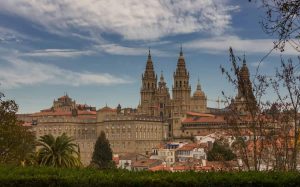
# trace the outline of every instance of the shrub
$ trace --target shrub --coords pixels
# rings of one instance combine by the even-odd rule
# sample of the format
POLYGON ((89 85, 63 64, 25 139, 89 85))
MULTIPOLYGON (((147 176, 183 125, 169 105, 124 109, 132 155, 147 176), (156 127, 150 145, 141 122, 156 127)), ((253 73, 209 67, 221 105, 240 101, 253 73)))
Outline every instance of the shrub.
POLYGON ((0 169, 0 186, 80 186, 160 186, 246 186, 300 186, 300 174, 296 172, 207 172, 180 172, 176 173, 164 172, 150 172, 146 171, 140 172, 133 172, 122 170, 101 170, 88 168, 82 169, 76 169, 41 167, 25 167, 25 168, 9 166, 2 166, 0 169))

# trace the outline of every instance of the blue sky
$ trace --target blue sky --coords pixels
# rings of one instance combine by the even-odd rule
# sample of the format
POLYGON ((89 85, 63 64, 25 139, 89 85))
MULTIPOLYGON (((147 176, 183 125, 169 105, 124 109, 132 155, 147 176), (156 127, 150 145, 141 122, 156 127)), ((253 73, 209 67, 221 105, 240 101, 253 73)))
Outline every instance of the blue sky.
MULTIPOLYGON (((216 100, 224 90, 227 94, 234 94, 234 90, 220 72, 220 65, 230 68, 228 50, 229 46, 233 47, 237 55, 241 56, 245 53, 250 70, 253 74, 258 63, 268 52, 272 48, 274 39, 263 32, 259 23, 263 17, 262 11, 256 3, 250 3, 246 0, 241 1, 225 0, 188 0, 184 1, 174 0, 154 0, 150 1, 128 0, 121 1, 115 0, 106 1, 98 0, 54 0, 50 1, 30 0, 10 0, 0 2, 0 91, 4 92, 8 98, 15 99, 20 107, 20 113, 36 112, 51 105, 53 100, 66 92, 79 103, 86 103, 99 108, 107 104, 113 107, 119 103, 123 106, 136 107, 139 101, 139 90, 148 52, 150 46, 156 73, 163 71, 170 91, 173 83, 172 76, 176 66, 180 44, 182 44, 188 70, 190 71, 190 81, 194 92, 198 76, 202 87, 209 100, 216 100)), ((273 74, 280 61, 280 56, 293 58, 298 54, 288 46, 284 54, 275 51, 262 63, 260 71, 265 74, 273 74)), ((213 107, 218 106, 215 102, 209 101, 208 106, 213 107)))

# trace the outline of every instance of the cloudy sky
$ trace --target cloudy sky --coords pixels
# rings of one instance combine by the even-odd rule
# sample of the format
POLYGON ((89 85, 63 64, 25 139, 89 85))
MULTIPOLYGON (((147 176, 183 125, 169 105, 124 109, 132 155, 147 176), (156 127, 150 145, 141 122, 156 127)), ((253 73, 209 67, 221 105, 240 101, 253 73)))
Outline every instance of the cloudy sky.
MULTIPOLYGON (((225 79, 220 72, 220 65, 229 68, 229 59, 228 48, 232 45, 237 55, 241 56, 245 53, 250 70, 253 74, 258 63, 272 48, 274 39, 263 32, 259 23, 262 19, 263 15, 258 5, 247 1, 221 0, 153 0, 149 1, 131 0, 50 0, 1 0, 0 5, 0 89, 9 98, 15 99, 20 106, 20 113, 34 112, 51 106, 53 100, 66 92, 79 103, 87 103, 98 108, 107 104, 113 107, 119 103, 123 106, 136 107, 139 101, 139 92, 141 81, 141 75, 144 70, 149 46, 150 47, 156 73, 163 72, 169 88, 173 88, 172 74, 175 69, 181 43, 190 73, 190 81, 194 92, 198 77, 209 100, 209 106, 216 107, 216 99, 221 96, 221 90, 232 94, 232 88, 225 79)), ((279 61, 279 56, 295 57, 296 52, 288 49, 285 54, 275 51, 263 62, 260 71, 267 74, 272 74, 279 61)))

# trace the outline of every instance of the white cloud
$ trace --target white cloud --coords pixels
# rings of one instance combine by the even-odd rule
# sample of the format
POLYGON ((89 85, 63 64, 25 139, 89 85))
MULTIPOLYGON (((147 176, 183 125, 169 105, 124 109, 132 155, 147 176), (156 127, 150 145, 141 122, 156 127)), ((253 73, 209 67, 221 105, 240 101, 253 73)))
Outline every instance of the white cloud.
POLYGON ((2 27, 0 27, 0 43, 6 42, 4 43, 11 42, 20 42, 24 39, 28 37, 14 30, 2 27))
POLYGON ((95 51, 89 50, 85 50, 67 49, 46 49, 42 50, 37 50, 30 52, 22 54, 25 56, 40 57, 74 57, 86 55, 90 55, 95 53, 95 51))
POLYGON ((250 66, 257 68, 257 67, 261 67, 265 66, 266 62, 264 61, 260 61, 262 62, 258 61, 256 62, 252 62, 248 63, 250 64, 250 66))
POLYGON ((157 0, 146 1, 134 0, 87 0, 83 1, 77 0, 54 0, 50 1, 32 0, 10 0, 0 2, 0 11, 6 12, 17 15, 44 26, 53 32, 66 35, 82 33, 87 33, 92 36, 99 35, 99 33, 112 33, 120 35, 127 40, 151 40, 173 35, 197 32, 203 32, 211 34, 221 34, 230 27, 231 21, 231 12, 240 8, 236 6, 228 6, 228 0, 163 0, 165 1, 157 0))
MULTIPOLYGON (((81 56, 87 56, 97 54, 105 53, 115 55, 137 56, 143 56, 147 55, 148 51, 148 50, 145 46, 131 47, 124 46, 112 43, 106 43, 108 44, 95 45, 86 50, 68 49, 50 49, 36 50, 28 52, 18 53, 17 55, 21 57, 25 56, 28 57, 60 57, 69 58, 81 56)), ((170 56, 170 54, 166 52, 161 50, 151 49, 151 53, 155 55, 156 56, 170 56)))
POLYGON ((122 84, 131 83, 132 81, 127 77, 119 77, 112 75, 108 73, 102 73, 80 72, 75 72, 70 70, 62 69, 56 66, 52 65, 35 62, 30 62, 15 58, 6 58, 7 64, 2 64, 0 71, 0 82, 2 87, 7 89, 14 88, 22 86, 31 85, 42 84, 65 85, 75 86, 90 85, 103 85, 122 84))
MULTIPOLYGON (((220 36, 216 37, 196 40, 185 43, 184 42, 184 47, 190 49, 199 50, 199 52, 212 53, 223 53, 228 51, 230 46, 231 47, 232 47, 234 51, 243 52, 247 54, 256 53, 267 54, 274 46, 273 42, 275 41, 271 39, 243 39, 237 36, 220 36)), ((280 53, 280 51, 279 50, 275 50, 271 53, 273 54, 277 54, 296 55, 300 55, 297 51, 287 44, 284 53, 280 53)))
MULTIPOLYGON (((129 56, 147 55, 148 51, 148 49, 144 47, 129 47, 123 46, 116 44, 105 44, 103 45, 99 45, 94 48, 96 48, 101 51, 104 51, 105 53, 117 55, 131 55, 129 56)), ((169 54, 167 52, 161 51, 155 49, 151 49, 151 54, 152 54, 156 56, 169 56, 169 54)))

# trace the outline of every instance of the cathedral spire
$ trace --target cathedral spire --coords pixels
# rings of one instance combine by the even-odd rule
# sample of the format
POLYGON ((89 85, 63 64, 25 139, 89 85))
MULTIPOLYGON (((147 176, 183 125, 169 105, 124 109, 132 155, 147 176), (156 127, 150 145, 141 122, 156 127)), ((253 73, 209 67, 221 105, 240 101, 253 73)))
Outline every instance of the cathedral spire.
POLYGON ((198 76, 197 89, 197 90, 201 91, 201 89, 200 80, 198 76))
POLYGON ((240 72, 241 78, 245 80, 245 79, 249 79, 249 70, 246 63, 245 55, 244 53, 243 60, 243 64, 241 70, 240 68, 240 72))
POLYGON ((155 74, 152 60, 151 55, 150 47, 149 46, 148 58, 146 64, 146 66, 144 76, 147 77, 155 78, 155 74))
POLYGON ((244 52, 243 59, 243 66, 246 66, 245 54, 244 52))
POLYGON ((179 76, 187 76, 188 73, 186 69, 185 60, 183 55, 182 44, 180 47, 180 51, 177 64, 176 74, 180 75, 179 74, 181 75, 179 76))
POLYGON ((161 70, 160 82, 164 82, 163 70, 162 72, 161 70))
POLYGON ((180 46, 180 51, 178 60, 178 64, 176 65, 184 66, 185 68, 185 60, 183 54, 182 43, 180 46))
POLYGON ((148 52, 149 50, 148 55, 148 60, 152 59, 151 58, 151 55, 150 46, 149 48, 148 52))
POLYGON ((182 43, 180 46, 180 56, 183 56, 182 43))

